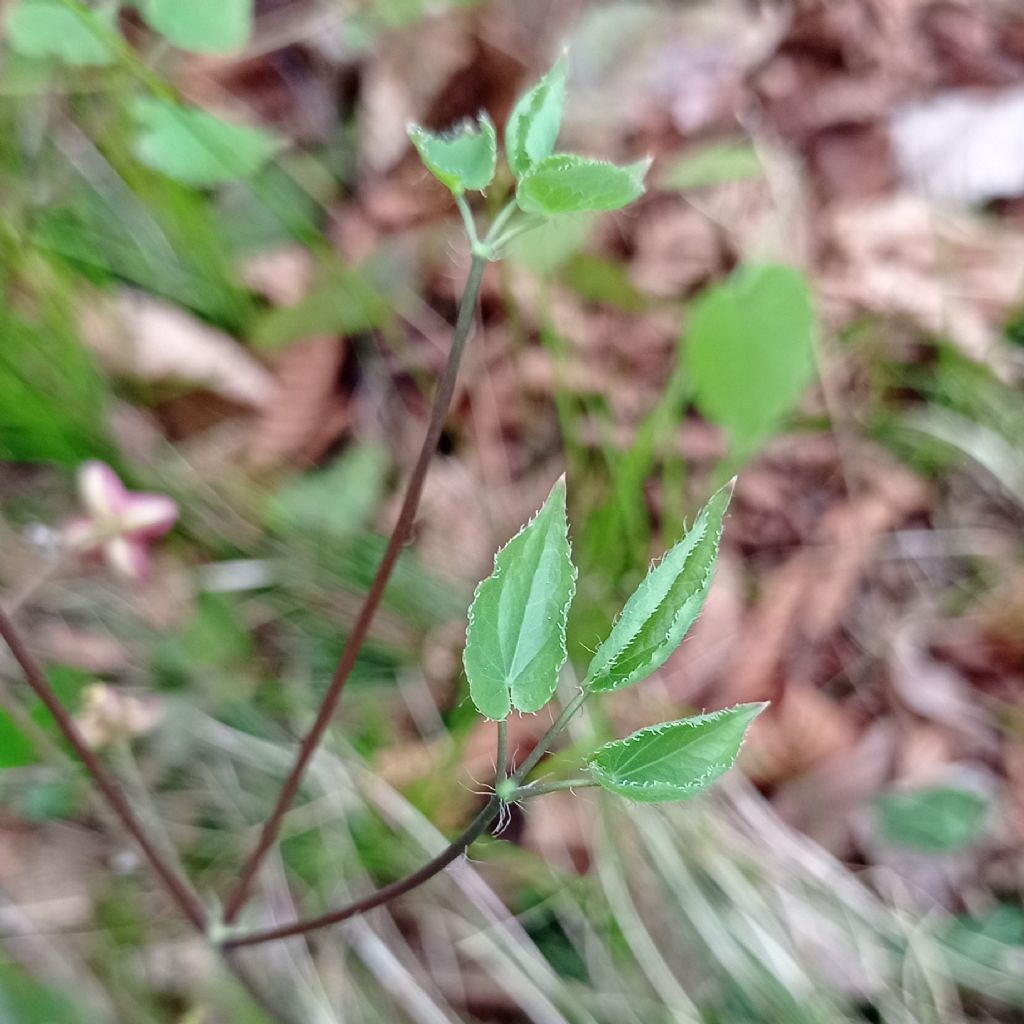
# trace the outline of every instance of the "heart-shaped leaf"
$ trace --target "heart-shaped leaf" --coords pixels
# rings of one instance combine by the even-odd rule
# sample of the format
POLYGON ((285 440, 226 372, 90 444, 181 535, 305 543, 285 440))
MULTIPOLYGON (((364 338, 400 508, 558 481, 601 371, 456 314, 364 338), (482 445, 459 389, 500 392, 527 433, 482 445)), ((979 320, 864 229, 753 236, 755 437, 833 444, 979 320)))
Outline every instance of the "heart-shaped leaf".
POLYGON ((644 177, 650 165, 650 159, 624 166, 571 154, 561 154, 546 157, 535 164, 519 182, 516 195, 518 204, 523 211, 548 216, 569 213, 616 210, 628 205, 644 193, 644 177))
POLYGON ((566 492, 564 476, 556 483, 542 509, 495 556, 493 574, 478 585, 469 613, 464 663, 474 704, 484 716, 497 720, 506 718, 512 707, 524 712, 538 712, 554 694, 560 669, 566 658, 566 621, 575 589, 576 571, 572 563, 566 512, 566 492))
POLYGON ((595 653, 583 685, 598 692, 615 690, 641 681, 661 666, 676 649, 699 615, 710 587, 721 535, 724 516, 731 498, 734 480, 714 494, 699 514, 692 528, 652 569, 626 603, 608 636, 595 653))
POLYGON ((416 125, 409 125, 408 135, 428 170, 457 196, 468 190, 484 190, 494 178, 496 166, 497 143, 494 125, 486 113, 481 113, 475 125, 468 120, 447 133, 437 134, 416 125))
POLYGON ((739 454, 747 455, 770 434, 798 401, 814 371, 814 318, 808 284, 802 272, 788 266, 742 266, 725 282, 706 291, 695 302, 690 313, 684 351, 686 365, 694 390, 695 405, 705 417, 725 428, 739 454))
POLYGON ((27 58, 57 58, 68 64, 84 66, 100 66, 112 64, 115 60, 115 54, 103 30, 114 34, 113 16, 90 12, 80 13, 58 0, 20 0, 8 16, 6 26, 8 43, 13 51, 27 58))
POLYGON ((505 149, 510 169, 516 177, 521 177, 537 162, 553 153, 561 122, 564 99, 567 64, 563 56, 535 86, 519 98, 507 122, 505 133, 505 149))
POLYGON ((211 185, 254 174, 281 147, 281 141, 275 136, 255 128, 226 122, 201 110, 154 98, 139 98, 132 104, 132 113, 140 128, 134 147, 137 158, 149 167, 183 183, 195 186, 211 185))
POLYGON ((245 45, 251 32, 253 16, 253 0, 144 0, 139 8, 147 24, 176 46, 196 52, 221 53, 236 51, 245 45))
POLYGON ((750 703, 688 718, 647 727, 626 738, 608 743, 592 755, 589 764, 594 779, 604 788, 638 802, 664 802, 688 799, 705 789, 734 764, 749 724, 768 704, 750 703))

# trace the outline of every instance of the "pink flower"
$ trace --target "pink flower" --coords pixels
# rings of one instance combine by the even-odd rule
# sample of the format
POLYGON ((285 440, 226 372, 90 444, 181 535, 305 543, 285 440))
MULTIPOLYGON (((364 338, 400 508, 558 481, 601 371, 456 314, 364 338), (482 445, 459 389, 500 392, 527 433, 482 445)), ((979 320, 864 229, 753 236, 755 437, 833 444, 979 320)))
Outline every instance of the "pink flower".
POLYGON ((97 461, 88 461, 79 468, 77 483, 81 501, 86 514, 68 521, 63 531, 65 543, 73 552, 100 555, 109 567, 123 577, 138 581, 147 580, 151 567, 149 548, 152 543, 170 531, 178 517, 178 508, 175 502, 165 495, 128 492, 114 471, 107 464, 97 461))

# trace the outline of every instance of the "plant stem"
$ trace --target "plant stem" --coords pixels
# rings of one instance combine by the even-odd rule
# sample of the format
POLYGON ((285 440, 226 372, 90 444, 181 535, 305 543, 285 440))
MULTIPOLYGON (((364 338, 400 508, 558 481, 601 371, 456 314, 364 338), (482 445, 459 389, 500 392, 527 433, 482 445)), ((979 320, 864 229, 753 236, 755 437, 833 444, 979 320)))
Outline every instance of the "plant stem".
POLYGON ((0 634, 20 667, 28 684, 53 718, 60 731, 77 755, 114 813, 134 840, 173 900, 196 929, 205 935, 206 915, 202 906, 186 880, 171 864, 151 840, 120 787, 98 756, 88 745, 74 720, 58 699, 39 664, 29 651, 12 621, 4 610, 0 608, 0 634))
MULTIPOLYGON (((299 935, 349 919, 401 897, 433 878, 458 858, 476 839, 480 837, 499 814, 502 806, 508 802, 495 793, 467 828, 441 853, 415 872, 365 897, 319 916, 251 932, 226 939, 221 947, 227 951, 299 935)), ((521 768, 510 777, 518 784, 542 758, 553 740, 561 733, 589 696, 589 690, 582 690, 565 707, 521 768)), ((582 779, 527 787, 513 797, 540 795, 545 792, 577 786, 594 785, 588 779, 582 779)), ((499 782, 507 777, 507 724, 503 721, 498 723, 498 742, 497 777, 499 782)))
POLYGON ((507 779, 508 753, 508 736, 507 719, 502 719, 497 722, 496 780, 495 785, 507 779))
POLYGON ((456 205, 462 219, 465 230, 470 242, 472 252, 476 254, 480 247, 480 242, 472 212, 464 196, 457 194, 454 197, 456 205))
POLYGON ((515 212, 517 208, 516 200, 512 197, 506 205, 496 216, 491 226, 485 239, 485 244, 496 247, 494 241, 499 235, 501 231, 510 218, 515 212))
POLYGON ((589 696, 590 691, 582 688, 579 693, 567 704, 548 730, 535 746, 532 752, 511 778, 519 785, 545 755, 556 737, 561 734, 589 696))
POLYGON ((483 834, 498 815, 503 802, 495 793, 466 829, 453 842, 434 858, 415 872, 345 906, 315 917, 252 932, 225 940, 222 947, 227 951, 299 935, 352 918, 389 902, 415 889, 441 872, 466 851, 473 842, 483 834))
POLYGON ((407 486, 401 509, 380 564, 358 615, 312 726, 302 742, 292 768, 283 785, 273 810, 263 827, 258 843, 241 870, 238 882, 225 904, 224 922, 229 925, 236 919, 248 897, 257 872, 264 858, 276 841, 285 815, 293 803, 308 764, 320 743, 333 715, 344 687, 352 671, 401 550, 409 536, 421 495, 426 474, 440 438, 454 392, 459 367, 471 329, 486 260, 479 253, 474 253, 459 310, 447 363, 439 380, 425 437, 407 486))
POLYGON ((536 783, 518 788, 509 799, 509 803, 554 792, 594 787, 600 784, 588 777, 577 777, 574 778, 543 783, 536 783))

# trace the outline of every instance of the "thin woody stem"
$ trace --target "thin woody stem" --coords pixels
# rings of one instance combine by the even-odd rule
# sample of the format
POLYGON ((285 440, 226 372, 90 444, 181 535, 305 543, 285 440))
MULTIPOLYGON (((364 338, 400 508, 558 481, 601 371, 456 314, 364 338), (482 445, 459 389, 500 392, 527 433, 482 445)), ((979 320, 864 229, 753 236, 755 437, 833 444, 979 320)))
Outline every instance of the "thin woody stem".
POLYGON ((419 455, 409 480, 401 509, 381 561, 312 726, 302 742, 291 770, 284 782, 276 803, 262 830, 257 844, 242 868, 237 884, 225 903, 224 922, 229 925, 235 920, 248 898, 259 867, 277 839, 285 816, 294 801, 305 772, 327 729, 369 630, 401 550, 408 539, 419 503, 428 466, 437 448, 454 392, 459 367, 471 329, 486 259, 474 253, 459 310, 448 360, 437 386, 429 423, 419 455))
MULTIPOLYGON (((227 951, 300 935, 347 920, 381 906, 410 892, 434 878, 464 853, 475 840, 481 836, 498 816, 503 805, 509 802, 496 792, 464 831, 436 857, 411 874, 360 899, 315 917, 298 920, 228 938, 221 947, 227 951)), ((510 778, 518 785, 544 756, 554 739, 561 734, 589 696, 589 690, 582 690, 566 706, 524 763, 510 778)), ((529 786, 516 791, 510 800, 571 787, 593 785, 591 780, 580 779, 529 786)), ((496 779, 499 783, 507 778, 507 727, 504 721, 499 723, 496 779)))
POLYGON ((358 900, 319 916, 251 932, 225 941, 222 946, 226 951, 292 937, 335 924, 367 912, 400 897, 417 888, 441 872, 463 854, 488 828, 498 815, 503 802, 495 793, 466 829, 438 855, 415 872, 358 900))
POLYGON ((185 879, 151 840, 120 787, 98 756, 88 745, 74 720, 58 699, 39 664, 28 649, 8 614, 0 608, 0 634, 20 667, 28 684, 53 718, 61 733, 74 750, 119 821, 136 842, 145 857, 173 900, 196 929, 205 934, 207 921, 203 907, 185 879))

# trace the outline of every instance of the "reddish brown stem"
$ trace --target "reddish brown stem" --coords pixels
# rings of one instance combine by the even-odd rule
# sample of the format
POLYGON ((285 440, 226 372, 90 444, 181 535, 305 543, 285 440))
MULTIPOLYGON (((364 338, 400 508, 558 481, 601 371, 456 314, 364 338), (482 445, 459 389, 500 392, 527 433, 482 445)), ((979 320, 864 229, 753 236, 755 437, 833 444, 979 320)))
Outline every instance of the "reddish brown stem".
POLYGON ((308 765, 319 745, 334 714, 343 689, 356 662, 401 550, 408 539, 420 499, 427 470, 439 442, 454 391, 459 366, 469 336, 486 260, 481 256, 474 256, 460 306, 447 363, 438 383, 425 438, 409 480, 401 509, 380 564, 358 615, 312 726, 300 745, 294 764, 283 784, 274 808, 262 829, 258 842, 243 866, 237 883, 225 903, 224 921, 230 925, 237 917, 249 895, 259 867, 277 839, 285 816, 294 801, 308 765))
POLYGON ((186 881, 150 839, 118 784, 108 772, 101 760, 85 741, 74 720, 58 699, 39 664, 29 651, 7 613, 0 608, 0 633, 21 669, 29 686, 47 709, 64 737, 72 747, 114 813, 134 840, 176 904, 199 932, 206 933, 206 913, 186 881))
POLYGON ((356 901, 313 918, 301 919, 285 924, 255 931, 226 940, 223 947, 227 951, 305 934, 360 915, 394 900, 419 887, 440 873, 465 852, 474 841, 482 835, 499 813, 501 801, 495 794, 482 809, 466 830, 437 856, 415 872, 356 901))

